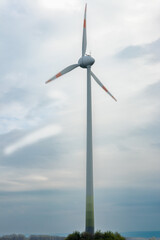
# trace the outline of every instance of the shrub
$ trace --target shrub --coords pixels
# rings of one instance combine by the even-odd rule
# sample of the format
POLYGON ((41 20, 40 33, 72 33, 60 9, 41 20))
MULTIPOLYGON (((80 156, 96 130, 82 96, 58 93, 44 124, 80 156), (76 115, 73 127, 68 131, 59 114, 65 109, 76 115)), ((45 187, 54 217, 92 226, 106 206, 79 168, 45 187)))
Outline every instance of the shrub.
POLYGON ((65 240, 80 240, 81 238, 81 236, 79 232, 77 231, 73 232, 73 233, 68 235, 66 239, 65 237, 65 240))
POLYGON ((78 232, 73 232, 72 234, 68 235, 68 237, 64 240, 125 240, 125 238, 121 236, 118 232, 114 233, 110 231, 109 231, 102 233, 101 231, 97 231, 93 236, 92 234, 85 232, 80 233, 78 232))

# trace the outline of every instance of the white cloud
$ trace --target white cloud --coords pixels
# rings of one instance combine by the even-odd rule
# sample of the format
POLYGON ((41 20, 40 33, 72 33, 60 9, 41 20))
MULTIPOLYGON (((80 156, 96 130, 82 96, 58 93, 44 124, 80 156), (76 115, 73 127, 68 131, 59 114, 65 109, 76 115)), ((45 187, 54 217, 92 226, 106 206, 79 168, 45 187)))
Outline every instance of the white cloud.
MULTIPOLYGON (((61 169, 56 169, 52 168, 48 169, 44 169, 40 168, 37 166, 36 170, 31 168, 27 169, 25 168, 19 169, 7 167, 8 168, 2 167, 4 168, 0 167, 0 172, 1 176, 0 183, 0 191, 12 191, 16 191, 48 189, 65 189, 63 188, 70 189, 78 189, 83 188, 85 184, 82 172, 79 169, 75 168, 74 170, 72 166, 61 169)), ((66 161, 68 160, 67 158, 66 161)))
POLYGON ((61 127, 57 125, 49 125, 45 127, 35 131, 27 135, 21 139, 11 145, 7 146, 4 150, 4 154, 9 155, 20 149, 24 147, 35 143, 41 140, 52 136, 55 135, 59 134, 61 131, 61 127))
POLYGON ((41 1, 37 1, 37 2, 42 9, 46 9, 50 11, 56 10, 59 9, 67 10, 70 9, 68 10, 72 9, 72 10, 76 8, 78 1, 74 0, 69 0, 71 1, 65 0, 58 1, 54 2, 56 1, 53 2, 52 0, 45 1, 47 0, 39 0, 41 1))
POLYGON ((58 100, 62 102, 64 102, 68 99, 67 98, 66 94, 61 91, 53 89, 50 89, 47 94, 49 98, 56 100, 58 100))
POLYGON ((7 3, 7 0, 1 0, 0 3, 0 8, 5 7, 7 3))

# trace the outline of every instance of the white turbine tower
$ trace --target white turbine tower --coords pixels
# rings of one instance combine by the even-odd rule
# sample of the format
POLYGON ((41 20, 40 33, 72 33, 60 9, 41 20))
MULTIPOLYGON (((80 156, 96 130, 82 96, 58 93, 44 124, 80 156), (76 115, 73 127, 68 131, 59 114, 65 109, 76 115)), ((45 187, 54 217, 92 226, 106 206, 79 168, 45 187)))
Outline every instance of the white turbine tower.
POLYGON ((48 83, 57 78, 69 72, 78 67, 85 68, 87 69, 87 140, 86 161, 86 227, 85 231, 89 233, 94 234, 94 205, 93 186, 93 170, 92 149, 92 116, 91 95, 91 75, 97 83, 116 101, 117 101, 114 97, 106 88, 95 75, 91 70, 91 66, 94 64, 95 60, 90 55, 86 55, 87 40, 86 29, 86 18, 87 4, 85 5, 84 20, 83 27, 82 48, 82 55, 77 64, 74 64, 67 67, 45 82, 48 83))

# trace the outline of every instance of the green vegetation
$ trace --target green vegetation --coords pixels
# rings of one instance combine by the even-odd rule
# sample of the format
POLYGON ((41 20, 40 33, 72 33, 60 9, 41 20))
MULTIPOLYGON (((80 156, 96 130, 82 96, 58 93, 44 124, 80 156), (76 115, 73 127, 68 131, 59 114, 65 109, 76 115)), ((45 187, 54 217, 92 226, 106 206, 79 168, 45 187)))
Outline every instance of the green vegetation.
POLYGON ((32 235, 28 237, 24 236, 26 235, 18 234, 14 234, 10 235, 5 235, 0 237, 0 240, 63 240, 66 238, 57 236, 43 235, 32 235))
POLYGON ((98 231, 93 235, 90 234, 85 232, 81 233, 76 231, 71 234, 67 236, 68 237, 64 239, 67 240, 125 240, 125 238, 120 235, 120 234, 116 232, 117 233, 114 233, 110 231, 102 233, 101 231, 98 231))
POLYGON ((94 235, 92 235, 86 232, 81 233, 76 231, 69 235, 65 239, 65 237, 52 236, 46 235, 32 235, 28 237, 25 236, 21 234, 16 235, 16 234, 2 236, 1 235, 0 240, 125 240, 125 238, 120 235, 120 234, 116 232, 117 233, 110 232, 110 231, 102 233, 101 231, 97 231, 94 235))

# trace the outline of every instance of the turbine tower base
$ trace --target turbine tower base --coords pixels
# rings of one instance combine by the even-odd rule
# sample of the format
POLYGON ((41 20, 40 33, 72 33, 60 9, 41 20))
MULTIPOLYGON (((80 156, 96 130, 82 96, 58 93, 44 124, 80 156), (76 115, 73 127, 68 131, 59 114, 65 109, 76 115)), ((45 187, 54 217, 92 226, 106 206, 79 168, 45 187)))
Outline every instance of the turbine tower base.
POLYGON ((86 162, 86 232, 92 234, 94 234, 94 204, 93 185, 93 166, 92 147, 92 113, 91 94, 91 67, 89 66, 87 66, 87 143, 86 162))

